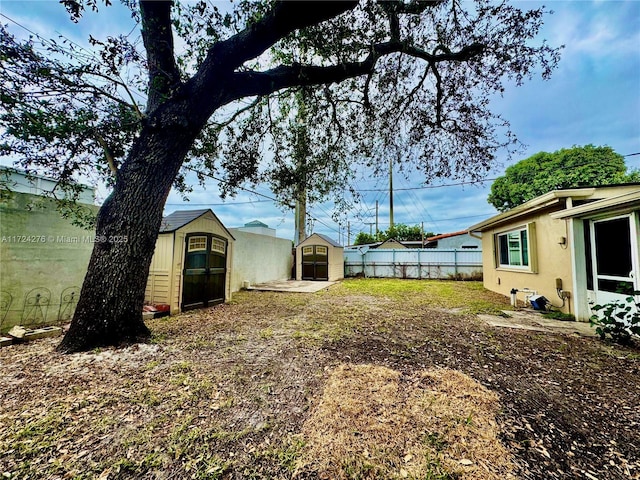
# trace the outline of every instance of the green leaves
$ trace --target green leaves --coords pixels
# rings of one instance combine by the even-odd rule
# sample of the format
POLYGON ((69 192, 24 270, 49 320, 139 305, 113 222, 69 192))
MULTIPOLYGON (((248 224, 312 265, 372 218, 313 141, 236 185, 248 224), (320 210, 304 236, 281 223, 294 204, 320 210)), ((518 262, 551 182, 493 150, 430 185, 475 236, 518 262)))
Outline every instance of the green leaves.
POLYGON ((507 168, 504 175, 493 182, 488 200, 498 211, 506 211, 550 191, 572 187, 604 185, 637 181, 639 172, 626 173, 624 158, 608 146, 596 147, 592 145, 559 150, 553 153, 540 152, 507 168))
POLYGON ((601 340, 605 340, 609 335, 614 342, 621 344, 628 344, 632 343, 633 337, 640 337, 640 291, 635 291, 632 296, 626 297, 624 302, 620 301, 601 305, 595 305, 590 308, 596 313, 590 317, 590 325, 595 328, 596 333, 600 336, 601 340))
POLYGON ((435 235, 431 232, 423 232, 419 225, 411 226, 403 224, 396 224, 385 231, 381 231, 374 235, 361 232, 356 236, 354 245, 358 245, 369 244, 377 242, 383 242, 387 240, 392 239, 399 241, 413 241, 425 239, 435 235))

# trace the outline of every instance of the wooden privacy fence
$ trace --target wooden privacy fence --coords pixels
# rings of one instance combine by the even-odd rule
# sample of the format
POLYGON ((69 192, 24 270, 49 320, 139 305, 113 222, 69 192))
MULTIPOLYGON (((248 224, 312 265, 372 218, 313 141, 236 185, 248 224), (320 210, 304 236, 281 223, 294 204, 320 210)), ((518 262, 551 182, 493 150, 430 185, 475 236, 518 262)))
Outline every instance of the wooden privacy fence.
POLYGON ((345 277, 363 276, 368 277, 420 279, 482 279, 482 250, 432 249, 368 249, 345 250, 344 254, 345 262, 345 277))

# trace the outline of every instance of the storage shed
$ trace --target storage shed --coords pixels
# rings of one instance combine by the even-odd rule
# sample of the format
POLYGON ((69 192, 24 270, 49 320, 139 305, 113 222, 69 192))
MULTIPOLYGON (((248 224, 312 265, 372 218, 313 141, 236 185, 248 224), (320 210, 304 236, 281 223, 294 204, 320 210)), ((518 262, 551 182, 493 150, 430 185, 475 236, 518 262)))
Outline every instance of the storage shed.
POLYGON ((191 309, 210 306, 227 301, 231 298, 231 266, 234 237, 210 209, 196 210, 176 211, 163 219, 150 269, 144 301, 151 304, 168 304, 172 314, 191 309))
POLYGON ((297 245, 296 250, 296 280, 302 280, 335 281, 344 278, 344 248, 336 242, 324 235, 315 233, 297 245))

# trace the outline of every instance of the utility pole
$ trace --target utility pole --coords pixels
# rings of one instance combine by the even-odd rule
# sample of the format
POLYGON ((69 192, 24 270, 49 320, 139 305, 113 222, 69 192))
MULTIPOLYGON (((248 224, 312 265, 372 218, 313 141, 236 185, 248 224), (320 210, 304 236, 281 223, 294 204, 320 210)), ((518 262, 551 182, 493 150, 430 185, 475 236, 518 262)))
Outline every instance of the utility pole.
POLYGON ((350 241, 351 236, 350 221, 348 221, 347 224, 347 245, 351 245, 351 239, 350 241))
POLYGON ((421 239, 422 247, 420 248, 424 248, 424 222, 421 222, 421 239))
POLYGON ((369 225, 370 232, 369 233, 372 237, 372 226, 377 223, 373 222, 365 222, 366 225, 369 225))
POLYGON ((389 199, 390 204, 389 223, 389 228, 392 229, 394 225, 393 208, 393 160, 390 156, 389 163, 389 199))
POLYGON ((378 223, 379 218, 378 213, 379 215, 379 207, 378 200, 376 200, 375 213, 375 223, 376 239, 379 232, 379 221, 378 223))

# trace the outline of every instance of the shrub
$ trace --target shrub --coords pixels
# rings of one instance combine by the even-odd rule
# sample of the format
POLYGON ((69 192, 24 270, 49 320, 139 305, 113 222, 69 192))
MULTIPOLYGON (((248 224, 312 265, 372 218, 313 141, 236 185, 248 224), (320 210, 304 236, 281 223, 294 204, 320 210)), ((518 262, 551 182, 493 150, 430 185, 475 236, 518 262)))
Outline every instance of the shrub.
POLYGON ((608 334, 614 342, 622 344, 629 344, 632 340, 632 336, 640 336, 640 291, 634 291, 632 296, 627 297, 624 302, 619 301, 606 304, 593 306, 591 310, 598 312, 590 317, 590 325, 596 327, 596 332, 603 341, 608 334))

